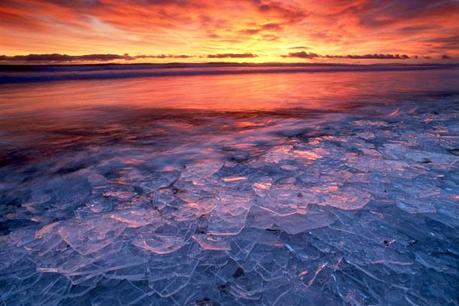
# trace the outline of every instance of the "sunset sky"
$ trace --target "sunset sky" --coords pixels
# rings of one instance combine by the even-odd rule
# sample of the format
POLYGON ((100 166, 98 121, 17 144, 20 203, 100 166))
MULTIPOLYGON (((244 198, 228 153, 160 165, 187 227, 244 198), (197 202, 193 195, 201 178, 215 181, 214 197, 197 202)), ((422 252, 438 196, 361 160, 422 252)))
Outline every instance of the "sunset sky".
POLYGON ((13 62, 30 61, 55 61, 60 62, 79 61, 102 62, 106 61, 137 62, 208 62, 212 61, 267 62, 390 62, 456 61, 459 56, 459 1, 415 1, 411 0, 395 1, 371 1, 367 0, 345 1, 331 0, 311 1, 237 0, 228 1, 196 0, 130 0, 126 1, 108 0, 1 0, 0 8, 0 60, 13 62), (49 54, 40 56, 18 57, 13 56, 30 54, 49 54))

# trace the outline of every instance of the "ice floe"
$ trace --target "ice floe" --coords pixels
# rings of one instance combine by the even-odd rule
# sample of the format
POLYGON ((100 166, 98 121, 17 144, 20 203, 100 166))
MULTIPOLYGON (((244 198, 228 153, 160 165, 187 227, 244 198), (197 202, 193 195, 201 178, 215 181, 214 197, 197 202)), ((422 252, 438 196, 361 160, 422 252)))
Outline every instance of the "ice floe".
POLYGON ((457 305, 459 209, 459 156, 458 99, 450 98, 440 102, 401 102, 396 107, 381 105, 337 114, 297 115, 287 118, 270 114, 251 114, 253 123, 232 114, 218 114, 214 120, 226 122, 219 134, 212 131, 218 125, 211 120, 201 126, 165 123, 159 134, 144 126, 131 136, 137 141, 126 143, 97 141, 75 153, 59 151, 50 158, 39 157, 31 163, 7 164, 0 168, 0 304, 45 305, 334 305, 457 305), (179 131, 165 143, 157 140, 167 129, 182 129, 184 138, 179 131))

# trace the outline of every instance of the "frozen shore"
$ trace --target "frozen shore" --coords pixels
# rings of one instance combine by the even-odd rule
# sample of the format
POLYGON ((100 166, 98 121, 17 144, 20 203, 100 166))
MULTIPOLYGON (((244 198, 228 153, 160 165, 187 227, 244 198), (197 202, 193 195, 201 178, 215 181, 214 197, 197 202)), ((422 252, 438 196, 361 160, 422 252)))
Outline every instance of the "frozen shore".
MULTIPOLYGON (((450 69, 308 73, 256 73, 117 79, 104 79, 26 82, 30 72, 15 72, 26 78, 18 83, 0 84, 0 305, 429 305, 458 305, 459 259, 459 70, 450 69)), ((90 66, 85 73, 108 73, 106 67, 90 66)), ((197 67, 172 67, 180 72, 197 67)))
POLYGON ((459 99, 455 95, 387 105, 373 105, 343 112, 306 112, 191 114, 183 115, 157 114, 153 125, 137 117, 135 122, 116 122, 94 132, 70 127, 56 131, 49 130, 32 148, 24 148, 23 155, 11 152, 2 159, 1 176, 0 300, 7 304, 124 305, 130 304, 179 305, 261 305, 369 305, 453 305, 457 303, 459 216, 459 99))

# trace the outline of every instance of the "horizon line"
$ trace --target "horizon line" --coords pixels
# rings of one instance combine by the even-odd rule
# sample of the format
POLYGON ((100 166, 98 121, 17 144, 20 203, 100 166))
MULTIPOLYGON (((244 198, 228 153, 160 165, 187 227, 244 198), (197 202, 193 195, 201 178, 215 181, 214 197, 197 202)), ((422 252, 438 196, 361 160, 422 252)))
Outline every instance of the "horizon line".
POLYGON ((77 62, 2 62, 0 59, 0 67, 23 66, 84 66, 105 66, 116 65, 125 66, 148 65, 160 66, 181 65, 192 66, 207 65, 248 66, 267 66, 271 65, 284 66, 430 66, 434 65, 439 66, 446 66, 459 65, 459 61, 449 62, 442 62, 436 61, 412 63, 396 61, 372 62, 368 63, 360 62, 353 63, 339 62, 275 62, 271 61, 261 62, 238 62, 234 61, 204 62, 83 62, 85 61, 77 62))
POLYGON ((239 52, 233 53, 199 54, 145 54, 129 55, 129 53, 120 54, 110 53, 75 54, 55 53, 36 53, 9 55, 0 54, 0 64, 75 64, 132 63, 143 63, 160 64, 164 61, 171 60, 175 63, 195 63, 204 64, 216 62, 242 63, 258 63, 262 64, 275 62, 276 64, 287 63, 299 63, 319 64, 323 63, 338 64, 341 62, 349 63, 356 62, 361 65, 362 62, 377 63, 385 63, 405 61, 412 63, 438 62, 451 60, 456 61, 459 60, 447 54, 437 54, 437 56, 427 55, 411 55, 396 53, 377 53, 379 52, 360 54, 322 54, 311 52, 299 51, 286 54, 280 54, 276 57, 280 60, 272 59, 263 62, 263 55, 255 53, 239 52))

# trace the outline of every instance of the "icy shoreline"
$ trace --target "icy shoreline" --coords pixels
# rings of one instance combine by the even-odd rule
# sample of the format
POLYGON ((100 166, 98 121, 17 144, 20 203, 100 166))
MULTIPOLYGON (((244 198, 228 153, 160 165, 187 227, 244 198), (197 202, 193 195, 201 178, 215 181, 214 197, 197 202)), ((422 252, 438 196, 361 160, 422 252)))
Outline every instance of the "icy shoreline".
POLYGON ((64 138, 43 138, 50 152, 47 156, 40 148, 24 148, 25 157, 8 160, 0 169, 1 218, 0 255, 0 301, 10 304, 116 305, 121 304, 196 305, 336 305, 457 305, 459 201, 459 98, 455 95, 421 101, 367 106, 357 110, 292 116, 274 116, 267 114, 225 115, 196 123, 195 119, 172 120, 167 116, 148 127, 140 122, 124 134, 119 122, 97 135, 89 131, 75 130, 64 138), (181 137, 170 138, 169 131, 181 137))

